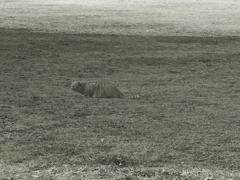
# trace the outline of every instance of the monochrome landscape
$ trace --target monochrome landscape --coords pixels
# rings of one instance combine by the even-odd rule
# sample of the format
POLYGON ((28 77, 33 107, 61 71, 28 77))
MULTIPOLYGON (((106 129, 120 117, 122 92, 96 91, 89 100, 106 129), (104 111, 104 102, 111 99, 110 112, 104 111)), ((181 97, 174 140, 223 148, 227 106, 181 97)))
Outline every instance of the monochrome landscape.
POLYGON ((0 0, 0 168, 0 180, 23 180, 27 179, 56 180, 100 179, 127 180, 174 180, 194 179, 199 180, 240 180, 240 95, 240 10, 240 0, 97 0, 0 0), (119 88, 125 98, 93 98, 85 97, 78 93, 71 91, 71 83, 75 81, 90 82, 106 78, 119 88))

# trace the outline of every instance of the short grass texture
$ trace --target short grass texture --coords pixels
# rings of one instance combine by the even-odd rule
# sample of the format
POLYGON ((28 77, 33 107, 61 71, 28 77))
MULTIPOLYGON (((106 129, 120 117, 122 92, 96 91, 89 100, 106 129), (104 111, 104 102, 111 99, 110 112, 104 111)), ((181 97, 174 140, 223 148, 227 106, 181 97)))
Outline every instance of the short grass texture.
POLYGON ((229 173, 240 169, 240 105, 239 101, 240 85, 240 64, 239 57, 240 37, 160 37, 104 35, 38 33, 22 30, 0 29, 0 43, 0 68, 1 73, 0 86, 0 128, 1 176, 16 179, 26 179, 30 178, 50 179, 73 178, 83 177, 89 172, 95 179, 94 171, 98 172, 95 176, 108 179, 112 176, 119 179, 131 179, 145 177, 160 179, 173 179, 185 179, 196 172, 195 179, 201 179, 201 169, 211 169, 224 170, 224 177, 228 176, 239 178, 239 174, 229 173), (111 79, 127 97, 123 99, 102 99, 86 98, 70 91, 71 80, 95 80, 99 78, 111 79), (174 171, 164 171, 164 167, 173 167, 174 171), (147 169, 143 167, 158 167, 162 170, 147 169), (139 95, 140 99, 130 99, 134 95, 139 95), (118 177, 111 174, 117 172, 121 172, 118 177), (189 172, 182 170, 190 168, 189 172))
POLYGON ((51 1, 14 1, 2 1, 0 5, 0 28, 0 176, 0 180, 38 179, 43 180, 111 179, 120 180, 148 180, 223 179, 240 180, 240 103, 239 99, 240 89, 240 70, 239 1, 206 1, 202 2, 181 0, 158 1, 148 4, 141 1, 117 1, 111 5, 105 1, 99 4, 82 5, 82 1, 51 1), (125 95, 126 99, 102 99, 86 98, 69 90, 71 82, 76 80, 93 81, 100 78, 110 79, 125 95), (132 99, 137 94, 140 98, 132 99))

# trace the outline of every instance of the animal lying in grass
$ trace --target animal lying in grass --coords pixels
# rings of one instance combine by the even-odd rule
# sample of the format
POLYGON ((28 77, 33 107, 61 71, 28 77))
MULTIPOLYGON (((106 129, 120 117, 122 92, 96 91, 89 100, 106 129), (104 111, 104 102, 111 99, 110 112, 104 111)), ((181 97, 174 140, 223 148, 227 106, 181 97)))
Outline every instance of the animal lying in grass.
POLYGON ((110 82, 105 80, 100 80, 95 83, 87 82, 73 82, 71 86, 71 90, 75 92, 77 92, 87 97, 100 98, 124 98, 124 96, 116 86, 110 82))

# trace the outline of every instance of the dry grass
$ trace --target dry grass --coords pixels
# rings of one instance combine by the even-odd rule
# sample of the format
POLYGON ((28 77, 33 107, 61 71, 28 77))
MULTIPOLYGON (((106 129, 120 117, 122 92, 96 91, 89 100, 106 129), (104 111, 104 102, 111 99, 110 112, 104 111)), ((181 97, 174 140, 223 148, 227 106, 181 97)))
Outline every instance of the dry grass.
POLYGON ((51 167, 40 171, 30 169, 23 164, 13 165, 12 166, 8 165, 0 164, 1 169, 0 174, 4 174, 1 179, 16 179, 39 179, 46 180, 50 179, 61 180, 70 179, 68 180, 85 179, 93 180, 98 179, 126 180, 136 180, 134 179, 143 180, 163 180, 161 179, 170 180, 174 179, 179 180, 192 180, 190 179, 202 180, 209 179, 214 180, 239 179, 240 175, 238 171, 223 171, 212 169, 201 169, 191 168, 185 169, 177 167, 164 167, 154 168, 138 166, 134 167, 120 168, 114 165, 104 166, 103 165, 97 166, 82 166, 68 165, 68 164, 56 167, 56 166, 51 167))
POLYGON ((1 22, 0 37, 0 144, 0 179, 123 179, 204 179, 208 177, 212 179, 239 179, 240 149, 239 105, 240 74, 239 49, 240 43, 238 26, 232 25, 236 23, 238 0, 227 3, 220 1, 200 3, 196 1, 178 3, 173 1, 158 3, 152 1, 147 4, 137 1, 134 7, 132 1, 112 2, 111 6, 104 1, 99 1, 99 4, 84 4, 60 3, 56 1, 43 2, 35 1, 8 1, 0 5, 1 22), (70 91, 71 80, 95 80, 99 78, 109 78, 126 95, 127 99, 103 99, 85 98, 78 94, 70 91), (216 19, 215 15, 228 12, 224 7, 231 7, 232 17, 231 21, 227 21, 228 16, 216 19), (192 20, 204 11, 208 11, 197 26, 192 20), (160 13, 166 13, 165 19, 161 19, 163 30, 159 31, 159 25, 156 20, 160 13), (51 33, 35 32, 20 28, 22 27, 33 30, 50 31, 51 33), (184 10, 186 5, 192 8, 188 14, 184 10), (136 21, 132 18, 140 14, 139 10, 144 11, 136 21), (212 21, 224 24, 219 29, 212 21), (141 99, 131 99, 135 94, 140 95, 141 99), (185 18, 185 14, 189 15, 189 19, 185 18), (171 16, 166 15, 172 12, 171 16))
POLYGON ((169 36, 173 35, 180 36, 222 36, 226 35, 235 36, 240 35, 240 27, 239 22, 240 10, 240 2, 237 0, 228 0, 230 1, 218 0, 213 1, 211 0, 200 1, 194 0, 172 0, 164 1, 150 0, 146 1, 138 0, 100 0, 80 1, 76 0, 64 1, 51 1, 47 0, 41 1, 34 0, 26 1, 5 1, 0 5, 1 27, 18 28, 24 28, 41 31, 51 31, 77 33, 91 33, 133 35, 165 35, 169 36))

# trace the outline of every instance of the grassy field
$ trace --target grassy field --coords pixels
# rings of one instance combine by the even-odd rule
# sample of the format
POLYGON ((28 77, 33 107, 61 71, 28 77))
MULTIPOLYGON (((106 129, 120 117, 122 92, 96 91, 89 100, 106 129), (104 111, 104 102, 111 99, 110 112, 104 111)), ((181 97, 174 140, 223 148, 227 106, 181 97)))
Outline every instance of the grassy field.
MULTIPOLYGON (((117 7, 117 2, 113 3, 123 17, 122 24, 115 25, 117 15, 107 18, 107 14, 115 15, 111 8, 103 3, 99 5, 82 4, 78 7, 87 7, 89 11, 83 8, 81 25, 76 25, 78 14, 73 4, 39 3, 28 1, 13 1, 0 7, 2 15, 12 14, 13 21, 2 19, 0 34, 0 167, 0 180, 14 179, 116 179, 120 180, 143 179, 207 179, 240 179, 240 114, 239 110, 240 76, 240 38, 236 26, 221 26, 227 28, 217 29, 216 25, 208 26, 208 22, 197 31, 197 27, 190 21, 184 21, 192 30, 189 35, 170 20, 178 15, 172 15, 164 25, 166 29, 160 32, 155 29, 159 24, 153 21, 147 23, 152 15, 149 11, 157 4, 148 4, 148 14, 145 19, 141 19, 141 28, 133 28, 138 22, 125 15, 129 13, 136 16, 136 11, 130 2, 123 1, 122 6, 117 7), (87 98, 70 91, 70 83, 75 80, 93 81, 100 78, 110 79, 125 95, 126 99, 101 99, 87 98), (69 22, 65 18, 66 14, 61 16, 60 10, 68 8, 69 22), (62 22, 74 23, 68 31, 62 22), (96 21, 94 13, 106 18, 96 21), (38 13, 34 14, 35 10, 44 11, 44 16, 38 13), (130 99, 135 95, 139 95, 140 99, 130 99), (107 23, 106 29, 100 25, 107 23), (178 36, 175 30, 180 30, 178 36), (110 10, 102 12, 104 8, 110 10), (127 5, 125 11, 123 5, 127 5), (24 26, 18 25, 24 22, 24 26), (42 27, 38 26, 42 22, 42 27)), ((177 13, 188 3, 182 0, 183 5, 175 8, 177 13)), ((163 6, 157 6, 165 12, 168 2, 163 6)), ((221 3, 217 4, 218 12, 224 7, 221 3)), ((234 5, 232 10, 240 5, 237 0, 234 5)), ((194 1, 191 5, 196 8, 198 3, 194 1)), ((138 7, 144 8, 142 3, 138 2, 138 7)), ((225 23, 228 19, 219 19, 225 23)), ((207 2, 200 4, 205 7, 207 2)), ((208 13, 209 19, 214 20, 208 13)))
POLYGON ((240 0, 151 0, 40 0, 0 0, 0 27, 17 28, 25 28, 38 31, 77 33, 87 33, 133 35, 139 35, 150 36, 154 35, 175 36, 240 36, 240 26, 239 22, 240 12, 240 0))

